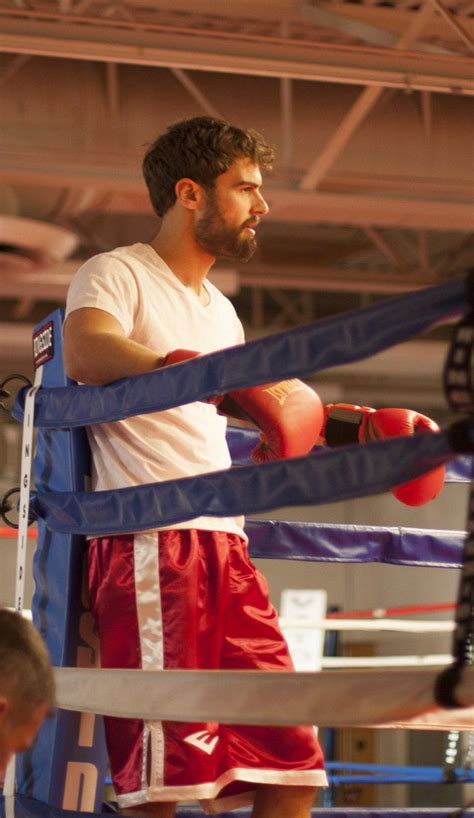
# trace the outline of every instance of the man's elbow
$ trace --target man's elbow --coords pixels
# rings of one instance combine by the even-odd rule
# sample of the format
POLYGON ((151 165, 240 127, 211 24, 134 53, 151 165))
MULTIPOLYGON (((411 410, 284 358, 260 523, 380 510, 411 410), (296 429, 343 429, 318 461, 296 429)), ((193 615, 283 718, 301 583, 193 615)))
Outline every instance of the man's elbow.
POLYGON ((64 358, 64 365, 65 373, 68 378, 79 383, 92 386, 100 386, 105 385, 108 381, 103 375, 103 373, 95 372, 93 370, 88 364, 88 363, 77 358, 65 355, 64 358))

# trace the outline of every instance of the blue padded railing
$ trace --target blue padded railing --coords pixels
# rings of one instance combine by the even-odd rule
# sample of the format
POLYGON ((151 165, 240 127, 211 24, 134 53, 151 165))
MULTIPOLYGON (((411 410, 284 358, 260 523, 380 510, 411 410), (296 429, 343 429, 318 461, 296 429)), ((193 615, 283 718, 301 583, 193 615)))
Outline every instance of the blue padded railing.
POLYGON ((465 531, 430 530, 388 527, 310 523, 264 520, 247 520, 245 526, 249 541, 249 552, 252 558, 276 559, 311 562, 336 563, 379 563, 417 567, 458 568, 461 566, 465 531))
MULTIPOLYGON (((251 461, 251 453, 254 447, 256 447, 260 440, 260 434, 257 430, 229 425, 227 429, 227 442, 231 456, 233 466, 248 465, 251 461)), ((469 483, 474 476, 474 464, 472 456, 468 455, 460 455, 447 464, 445 483, 469 483)), ((324 447, 320 446, 313 449, 314 453, 324 451, 324 447)))
POLYGON ((320 452, 305 457, 253 466, 245 466, 183 479, 107 491, 87 492, 45 492, 32 495, 31 510, 53 530, 70 534, 94 534, 99 535, 147 530, 204 515, 215 516, 232 516, 297 505, 331 503, 350 498, 380 493, 417 477, 453 458, 453 448, 468 439, 474 444, 474 426, 466 420, 458 423, 450 430, 432 434, 422 434, 320 452))
MULTIPOLYGON (((85 386, 57 387, 39 391, 35 399, 35 425, 45 428, 62 428, 109 422, 135 415, 168 409, 244 387, 306 375, 368 357, 416 335, 441 319, 463 311, 468 303, 468 278, 462 277, 450 283, 418 291, 363 309, 350 312, 252 342, 201 356, 178 366, 162 368, 142 375, 115 382, 105 387, 85 386)), ((15 417, 21 420, 26 389, 22 389, 18 394, 13 411, 15 417)))

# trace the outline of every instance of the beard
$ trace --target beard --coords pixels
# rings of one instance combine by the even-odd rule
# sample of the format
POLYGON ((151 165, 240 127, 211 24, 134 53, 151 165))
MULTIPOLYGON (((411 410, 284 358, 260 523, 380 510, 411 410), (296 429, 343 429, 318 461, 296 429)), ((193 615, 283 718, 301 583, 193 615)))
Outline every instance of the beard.
POLYGON ((200 248, 211 255, 234 260, 247 261, 253 256, 257 246, 255 237, 244 235, 244 229, 255 219, 249 219, 238 228, 227 225, 220 211, 212 190, 207 195, 206 207, 202 217, 195 226, 195 238, 200 248))

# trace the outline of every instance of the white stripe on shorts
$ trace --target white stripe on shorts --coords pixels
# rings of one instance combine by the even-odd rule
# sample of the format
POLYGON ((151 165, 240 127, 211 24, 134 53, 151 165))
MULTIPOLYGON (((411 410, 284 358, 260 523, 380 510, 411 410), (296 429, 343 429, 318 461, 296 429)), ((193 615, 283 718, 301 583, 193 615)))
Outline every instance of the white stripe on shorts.
MULTIPOLYGON (((141 653, 142 668, 146 671, 163 669, 164 659, 163 628, 159 576, 159 533, 152 533, 134 535, 134 559, 135 593, 141 653)), ((144 733, 142 771, 142 785, 145 790, 149 786, 164 786, 164 736, 161 722, 153 722, 145 725, 144 733), (151 748, 151 760, 150 781, 147 783, 147 757, 149 744, 151 748)))

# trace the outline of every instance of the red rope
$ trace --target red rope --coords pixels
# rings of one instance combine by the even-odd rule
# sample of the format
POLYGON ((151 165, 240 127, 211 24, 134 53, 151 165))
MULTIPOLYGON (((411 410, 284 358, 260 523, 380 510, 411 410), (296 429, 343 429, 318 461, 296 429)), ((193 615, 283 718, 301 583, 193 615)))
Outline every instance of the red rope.
MULTIPOLYGON (((17 535, 16 530, 10 527, 0 527, 0 538, 16 539, 17 535)), ((37 540, 37 529, 29 529, 27 535, 29 540, 37 540)))
POLYGON ((455 605, 451 603, 445 604, 428 604, 398 607, 382 608, 345 613, 327 613, 327 619, 371 619, 395 617, 451 611, 455 610, 455 605))

